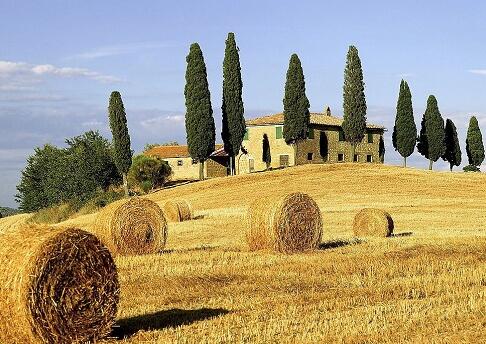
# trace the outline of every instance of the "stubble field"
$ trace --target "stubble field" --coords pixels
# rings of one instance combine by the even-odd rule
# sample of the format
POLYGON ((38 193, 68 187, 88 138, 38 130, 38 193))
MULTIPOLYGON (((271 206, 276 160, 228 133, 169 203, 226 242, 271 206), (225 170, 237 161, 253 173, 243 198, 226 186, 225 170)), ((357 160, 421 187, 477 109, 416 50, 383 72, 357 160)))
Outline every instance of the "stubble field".
MULTIPOLYGON (((368 343, 427 342, 435 343, 486 342, 486 178, 485 174, 436 172, 368 164, 340 164, 336 165, 308 165, 276 171, 204 181, 157 192, 147 197, 161 204, 169 198, 183 198, 191 202, 195 211, 195 220, 170 225, 166 251, 159 255, 116 258, 121 284, 121 298, 118 322, 109 343, 217 343, 221 342, 284 343, 312 343, 323 342, 368 343), (286 255, 269 252, 250 252, 244 242, 246 206, 255 198, 289 193, 295 191, 306 192, 316 200, 323 214, 324 234, 320 249, 312 253, 286 255), (395 236, 391 238, 353 238, 351 227, 354 215, 363 207, 376 207, 388 210, 395 222, 395 236)), ((94 213, 61 223, 90 230, 95 217, 94 213)), ((26 215, 0 220, 0 226, 5 230, 26 220, 26 215)))

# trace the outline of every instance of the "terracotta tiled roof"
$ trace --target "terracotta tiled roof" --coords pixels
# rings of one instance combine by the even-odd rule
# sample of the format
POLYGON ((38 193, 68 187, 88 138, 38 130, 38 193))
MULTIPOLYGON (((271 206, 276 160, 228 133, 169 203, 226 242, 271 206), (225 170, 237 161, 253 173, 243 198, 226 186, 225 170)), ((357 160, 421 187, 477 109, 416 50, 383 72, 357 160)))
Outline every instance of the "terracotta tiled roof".
POLYGON ((227 157, 228 155, 229 154, 225 152, 224 147, 222 147, 218 149, 213 152, 210 156, 219 157, 224 157, 222 156, 227 157))
MULTIPOLYGON (((250 126, 267 125, 283 125, 284 121, 284 116, 282 112, 277 114, 269 115, 257 118, 251 119, 246 121, 246 125, 250 126)), ((318 125, 338 126, 338 127, 342 126, 343 119, 338 117, 333 116, 329 116, 323 113, 310 113, 310 123, 318 125)), ((384 129, 383 126, 367 123, 367 128, 374 129, 384 129)))
MULTIPOLYGON (((188 150, 188 145, 169 145, 167 146, 156 146, 143 153, 146 155, 159 157, 163 159, 166 158, 181 158, 190 157, 188 150)), ((223 146, 220 144, 216 144, 215 149, 216 151, 223 146)))

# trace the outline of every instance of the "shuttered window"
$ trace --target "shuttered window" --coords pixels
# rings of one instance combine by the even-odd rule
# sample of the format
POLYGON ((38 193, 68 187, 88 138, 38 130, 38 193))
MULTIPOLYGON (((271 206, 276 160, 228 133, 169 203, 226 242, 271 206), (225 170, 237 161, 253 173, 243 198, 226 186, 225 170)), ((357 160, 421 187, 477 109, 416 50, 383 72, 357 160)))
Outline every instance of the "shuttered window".
POLYGON ((367 142, 369 143, 373 143, 373 135, 372 133, 368 133, 367 136, 367 142))
POLYGON ((277 126, 276 129, 276 139, 282 139, 283 137, 283 127, 279 126, 277 126))
POLYGON ((310 128, 308 130, 307 138, 310 139, 314 139, 314 129, 310 128))
POLYGON ((339 141, 345 141, 344 131, 342 130, 340 130, 339 133, 339 141))

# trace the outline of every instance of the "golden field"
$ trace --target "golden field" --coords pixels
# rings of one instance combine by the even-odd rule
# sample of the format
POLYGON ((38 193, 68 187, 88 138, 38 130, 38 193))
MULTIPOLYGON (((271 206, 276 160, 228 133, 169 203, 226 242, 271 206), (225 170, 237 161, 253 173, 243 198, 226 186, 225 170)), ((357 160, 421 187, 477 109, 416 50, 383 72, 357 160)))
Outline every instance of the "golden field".
MULTIPOLYGON (((184 185, 154 193, 147 197, 162 205, 166 199, 184 198, 192 204, 196 218, 186 222, 170 224, 166 253, 155 255, 116 258, 121 284, 121 300, 117 327, 108 343, 217 343, 222 342, 251 343, 397 343, 401 342, 438 343, 486 343, 486 175, 478 173, 435 172, 367 164, 341 164, 337 165, 307 165, 276 171, 216 179, 184 185), (322 248, 312 253, 286 255, 269 252, 250 252, 244 243, 246 206, 255 198, 283 194, 296 191, 306 192, 316 200, 322 212, 324 225, 322 248), (353 216, 363 207, 383 208, 391 214, 395 222, 395 236, 391 238, 352 238, 353 216)), ((91 230, 96 214, 90 214, 61 223, 91 230)), ((0 227, 6 230, 26 220, 26 214, 0 220, 0 227)))

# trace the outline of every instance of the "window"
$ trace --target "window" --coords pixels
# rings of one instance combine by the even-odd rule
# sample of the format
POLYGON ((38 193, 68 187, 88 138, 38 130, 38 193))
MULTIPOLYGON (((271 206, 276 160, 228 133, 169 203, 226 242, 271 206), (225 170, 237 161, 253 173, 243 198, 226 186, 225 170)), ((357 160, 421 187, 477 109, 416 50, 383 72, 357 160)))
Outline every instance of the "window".
POLYGON ((345 141, 344 131, 342 130, 340 130, 339 133, 339 141, 345 141))
POLYGON ((280 167, 288 167, 289 165, 289 155, 280 155, 280 167))
POLYGON ((367 155, 367 159, 366 157, 368 163, 374 162, 373 161, 372 155, 367 155))
POLYGON ((343 162, 344 160, 344 154, 342 153, 338 153, 338 162, 343 162))
POLYGON ((249 172, 254 172, 254 159, 250 159, 248 160, 249 162, 249 172))
POLYGON ((246 130, 243 140, 249 140, 249 129, 246 129, 246 130))
POLYGON ((310 128, 308 129, 307 138, 310 139, 314 139, 314 129, 310 128))
POLYGON ((313 161, 313 153, 308 153, 307 156, 307 160, 311 161, 312 159, 313 161))
POLYGON ((178 160, 177 162, 177 166, 183 166, 183 160, 178 160))
POLYGON ((276 139, 282 139, 283 137, 283 127, 279 126, 277 127, 276 128, 276 139))
POLYGON ((356 153, 354 156, 354 162, 358 162, 359 161, 359 157, 356 153))
POLYGON ((198 162, 198 160, 196 159, 192 159, 192 164, 197 164, 198 162))
POLYGON ((369 132, 368 134, 367 132, 367 142, 369 143, 373 143, 373 134, 369 132))

